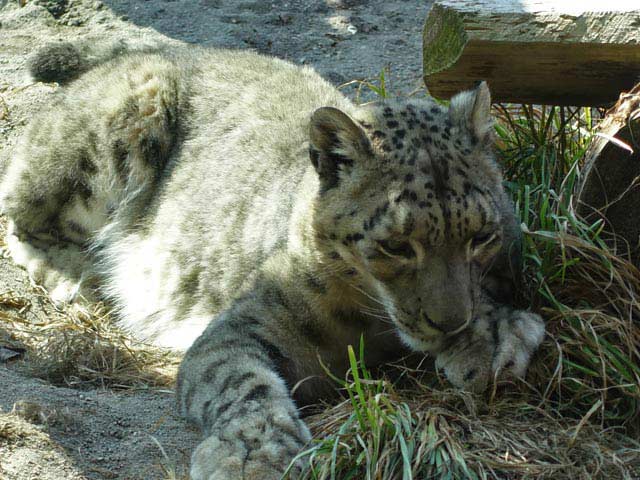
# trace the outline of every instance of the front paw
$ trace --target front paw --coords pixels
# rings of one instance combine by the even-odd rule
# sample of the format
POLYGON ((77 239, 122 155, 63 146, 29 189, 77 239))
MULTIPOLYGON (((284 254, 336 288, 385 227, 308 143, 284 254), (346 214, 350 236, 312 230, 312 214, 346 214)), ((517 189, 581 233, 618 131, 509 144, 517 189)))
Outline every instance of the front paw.
MULTIPOLYGON (((199 445, 193 454, 190 475, 192 480, 279 480, 288 468, 292 461, 304 444, 295 439, 287 432, 280 432, 283 434, 267 436, 263 431, 261 436, 254 436, 241 434, 231 439, 224 439, 220 436, 214 435, 207 438, 199 445)), ((298 478, 301 468, 300 464, 294 464, 289 470, 289 478, 294 479, 298 478)), ((302 437, 305 442, 310 438, 305 426, 303 431, 293 437, 302 437)))
POLYGON ((544 324, 540 316, 530 312, 515 310, 506 306, 495 307, 488 305, 481 309, 469 328, 447 342, 447 347, 436 357, 436 367, 454 386, 468 391, 483 392, 492 381, 513 377, 524 377, 532 355, 544 338, 544 324))
POLYGON ((275 480, 280 478, 284 471, 267 464, 260 464, 247 458, 247 450, 240 445, 235 445, 236 442, 229 442, 223 441, 216 437, 209 437, 198 446, 192 457, 190 476, 192 480, 218 480, 241 479, 256 479, 275 480))

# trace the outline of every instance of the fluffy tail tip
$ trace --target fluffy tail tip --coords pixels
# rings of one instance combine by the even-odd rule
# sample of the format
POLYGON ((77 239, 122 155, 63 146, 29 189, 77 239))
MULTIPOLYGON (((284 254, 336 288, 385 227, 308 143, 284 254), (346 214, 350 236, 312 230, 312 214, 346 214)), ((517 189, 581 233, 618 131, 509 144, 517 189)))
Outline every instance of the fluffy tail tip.
POLYGON ((64 83, 72 80, 85 70, 81 53, 74 44, 63 42, 65 43, 55 43, 47 45, 38 51, 29 58, 27 66, 30 74, 35 81, 64 83))

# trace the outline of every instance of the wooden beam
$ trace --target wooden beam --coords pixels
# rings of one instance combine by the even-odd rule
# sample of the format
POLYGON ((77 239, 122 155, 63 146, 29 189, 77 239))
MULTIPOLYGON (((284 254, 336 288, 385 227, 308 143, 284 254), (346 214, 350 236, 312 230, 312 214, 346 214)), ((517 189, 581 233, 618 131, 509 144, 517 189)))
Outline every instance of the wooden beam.
POLYGON ((562 105, 604 105, 613 103, 622 91, 630 90, 640 77, 640 0, 612 0, 608 2, 553 0, 436 0, 426 19, 423 35, 423 62, 424 80, 431 94, 440 98, 449 98, 460 90, 470 88, 479 80, 486 80, 490 86, 494 101, 562 105))

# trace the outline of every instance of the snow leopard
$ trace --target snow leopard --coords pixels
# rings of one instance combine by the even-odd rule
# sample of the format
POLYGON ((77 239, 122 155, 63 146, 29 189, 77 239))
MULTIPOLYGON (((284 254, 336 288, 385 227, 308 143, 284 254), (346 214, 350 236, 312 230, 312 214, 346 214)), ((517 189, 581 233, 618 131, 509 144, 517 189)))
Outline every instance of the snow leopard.
POLYGON ((454 387, 481 392, 492 380, 506 376, 522 377, 545 332, 541 316, 510 305, 519 273, 520 229, 494 156, 490 90, 485 82, 453 97, 447 106, 430 98, 384 98, 358 106, 312 69, 250 52, 184 47, 94 47, 58 43, 40 50, 29 63, 33 79, 61 83, 48 107, 32 119, 16 148, 0 187, 0 205, 8 220, 7 246, 15 262, 24 267, 34 282, 47 288, 55 302, 66 303, 97 296, 111 302, 120 325, 141 340, 185 353, 177 377, 177 402, 182 415, 202 428, 203 440, 192 454, 190 475, 195 480, 275 480, 289 467, 294 474, 301 466, 291 461, 311 437, 299 408, 335 391, 322 366, 341 376, 348 371, 347 347, 364 341, 367 366, 383 365, 413 351, 429 354, 454 387))

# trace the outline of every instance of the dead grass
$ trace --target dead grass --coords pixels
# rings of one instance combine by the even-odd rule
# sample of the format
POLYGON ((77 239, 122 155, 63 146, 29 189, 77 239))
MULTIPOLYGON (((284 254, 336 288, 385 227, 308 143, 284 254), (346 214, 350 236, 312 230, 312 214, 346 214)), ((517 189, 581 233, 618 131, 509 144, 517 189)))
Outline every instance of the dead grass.
POLYGON ((42 291, 40 300, 48 306, 49 315, 42 321, 28 320, 24 314, 31 301, 12 292, 1 292, 0 297, 0 323, 10 345, 26 348, 27 361, 22 367, 31 375, 45 379, 53 384, 84 388, 92 386, 97 386, 121 389, 163 387, 172 386, 179 361, 179 357, 171 352, 135 341, 116 327, 106 308, 101 303, 87 308, 71 307, 62 311, 56 311, 50 304, 42 291))
POLYGON ((593 408, 591 421, 604 425, 622 425, 631 435, 639 432, 640 396, 640 335, 638 294, 640 290, 640 273, 635 266, 603 249, 588 244, 582 239, 569 235, 561 235, 553 240, 562 251, 566 262, 570 265, 561 277, 545 280, 544 288, 555 293, 556 304, 541 307, 548 320, 548 340, 538 362, 532 366, 532 381, 544 388, 543 401, 556 402, 559 410, 566 414, 581 415, 593 408))

